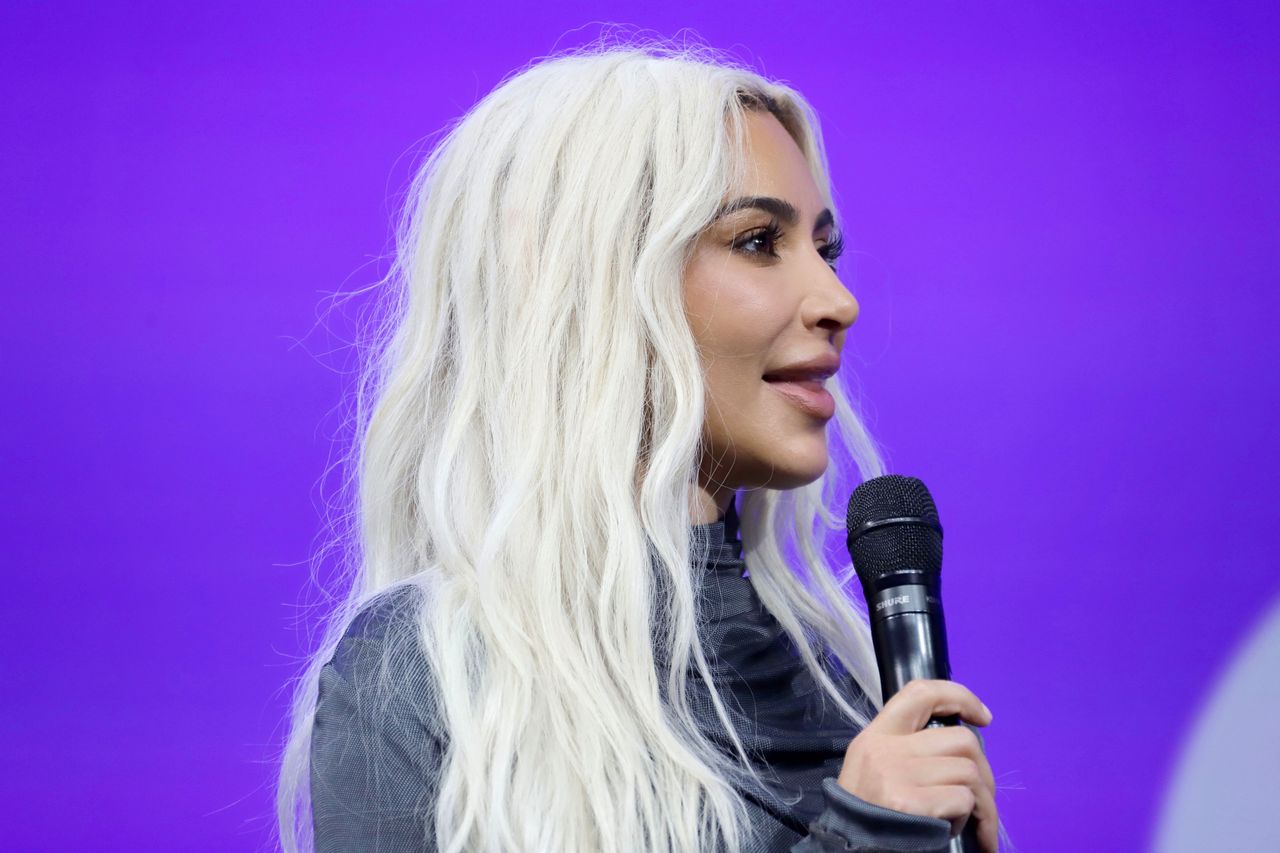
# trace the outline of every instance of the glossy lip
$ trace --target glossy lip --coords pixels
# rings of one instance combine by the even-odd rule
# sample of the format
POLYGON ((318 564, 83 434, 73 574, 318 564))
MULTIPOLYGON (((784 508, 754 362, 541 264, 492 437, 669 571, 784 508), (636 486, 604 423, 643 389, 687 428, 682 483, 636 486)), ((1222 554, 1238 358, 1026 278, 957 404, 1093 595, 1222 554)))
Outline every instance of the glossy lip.
POLYGON ((833 397, 823 386, 822 379, 811 379, 787 381, 772 381, 767 383, 775 390, 803 410, 812 415, 824 419, 830 419, 835 413, 835 402, 833 397))

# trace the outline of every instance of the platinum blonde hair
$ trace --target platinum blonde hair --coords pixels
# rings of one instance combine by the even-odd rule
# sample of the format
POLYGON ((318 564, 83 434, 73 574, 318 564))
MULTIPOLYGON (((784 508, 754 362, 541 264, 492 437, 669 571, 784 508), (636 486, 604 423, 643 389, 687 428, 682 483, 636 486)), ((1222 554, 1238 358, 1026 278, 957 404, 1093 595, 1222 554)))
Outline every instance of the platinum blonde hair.
MULTIPOLYGON (((418 169, 400 223, 381 327, 357 394, 358 439, 350 462, 356 483, 350 589, 298 684, 277 792, 280 841, 289 852, 310 847, 309 747, 319 671, 358 612, 392 589, 411 585, 422 591, 405 642, 388 643, 386 654, 425 654, 449 743, 423 846, 444 851, 688 851, 742 847, 751 827, 732 779, 755 774, 735 733, 733 756, 718 750, 695 726, 686 679, 705 679, 719 716, 733 733, 697 634, 696 594, 707 545, 692 535, 691 516, 705 412, 703 373, 682 301, 682 272, 694 242, 744 177, 745 114, 765 108, 776 115, 799 145, 834 212, 817 116, 798 92, 700 48, 635 43, 597 46, 546 58, 504 81, 451 128, 418 169)), ((879 706, 880 692, 865 613, 847 594, 849 563, 829 564, 822 537, 842 524, 841 503, 856 482, 883 473, 880 457, 837 381, 831 383, 838 412, 829 426, 833 461, 824 477, 800 489, 747 491, 739 499, 745 559, 758 596, 791 637, 822 690, 853 723, 866 725, 868 709, 851 706, 833 682, 830 655, 879 706), (797 554, 800 572, 789 566, 783 552, 797 554)))

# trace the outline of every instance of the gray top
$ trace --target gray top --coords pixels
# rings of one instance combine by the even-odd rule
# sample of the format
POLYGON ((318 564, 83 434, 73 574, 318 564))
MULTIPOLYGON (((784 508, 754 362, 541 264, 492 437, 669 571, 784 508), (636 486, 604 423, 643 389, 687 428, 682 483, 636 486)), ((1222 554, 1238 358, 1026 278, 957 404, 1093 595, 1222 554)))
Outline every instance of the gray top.
MULTIPOLYGON (((731 719, 765 784, 763 788, 748 780, 739 785, 760 840, 742 853, 819 853, 825 851, 946 851, 951 824, 942 819, 906 814, 864 802, 836 784, 845 749, 858 730, 842 720, 807 671, 786 634, 759 601, 745 571, 732 505, 726 518, 693 529, 711 545, 699 602, 706 619, 703 638, 718 690, 732 694, 731 719)), ((430 834, 426 825, 447 739, 438 714, 428 707, 427 664, 418 651, 392 656, 392 677, 405 688, 375 710, 364 702, 386 642, 390 621, 409 612, 411 589, 387 596, 355 619, 321 673, 311 749, 311 792, 317 853, 421 853, 430 834)), ((729 741, 700 678, 690 679, 691 696, 702 732, 729 751, 729 741)), ((871 706, 850 676, 833 672, 850 702, 871 706)))

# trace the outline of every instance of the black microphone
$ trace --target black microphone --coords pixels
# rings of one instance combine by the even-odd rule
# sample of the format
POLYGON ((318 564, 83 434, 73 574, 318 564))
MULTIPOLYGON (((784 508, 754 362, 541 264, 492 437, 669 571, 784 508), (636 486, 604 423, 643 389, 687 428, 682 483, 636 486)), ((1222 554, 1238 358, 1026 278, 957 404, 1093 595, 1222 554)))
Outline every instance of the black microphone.
MULTIPOLYGON (((951 674, 941 596, 942 528, 932 496, 919 479, 897 475, 886 475, 863 482, 850 497, 847 519, 847 546, 863 588, 885 703, 911 679, 950 679, 951 674)), ((960 836, 951 839, 950 851, 979 851, 975 821, 969 820, 960 836)), ((928 728, 961 724, 958 715, 931 718, 928 728)))

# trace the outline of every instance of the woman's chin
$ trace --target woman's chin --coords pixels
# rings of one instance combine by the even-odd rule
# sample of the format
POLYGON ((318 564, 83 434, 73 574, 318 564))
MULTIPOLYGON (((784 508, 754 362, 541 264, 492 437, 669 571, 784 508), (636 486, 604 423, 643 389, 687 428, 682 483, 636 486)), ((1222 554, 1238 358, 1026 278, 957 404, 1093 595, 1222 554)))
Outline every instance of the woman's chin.
POLYGON ((738 488, 792 489, 807 485, 820 478, 826 472, 829 462, 827 439, 824 431, 796 434, 786 430, 758 431, 748 439, 731 448, 719 447, 710 451, 710 458, 722 460, 730 463, 705 475, 708 480, 738 488))
POLYGON ((824 459, 822 465, 810 466, 800 469, 794 469, 776 478, 775 484, 771 484, 770 488, 791 489, 806 486, 820 478, 826 470, 826 460, 824 459))
POLYGON ((778 455, 762 460, 763 464, 758 468, 761 472, 761 486, 774 489, 792 489, 810 484, 822 476, 828 467, 829 460, 824 441, 820 453, 791 453, 784 456, 778 455))

